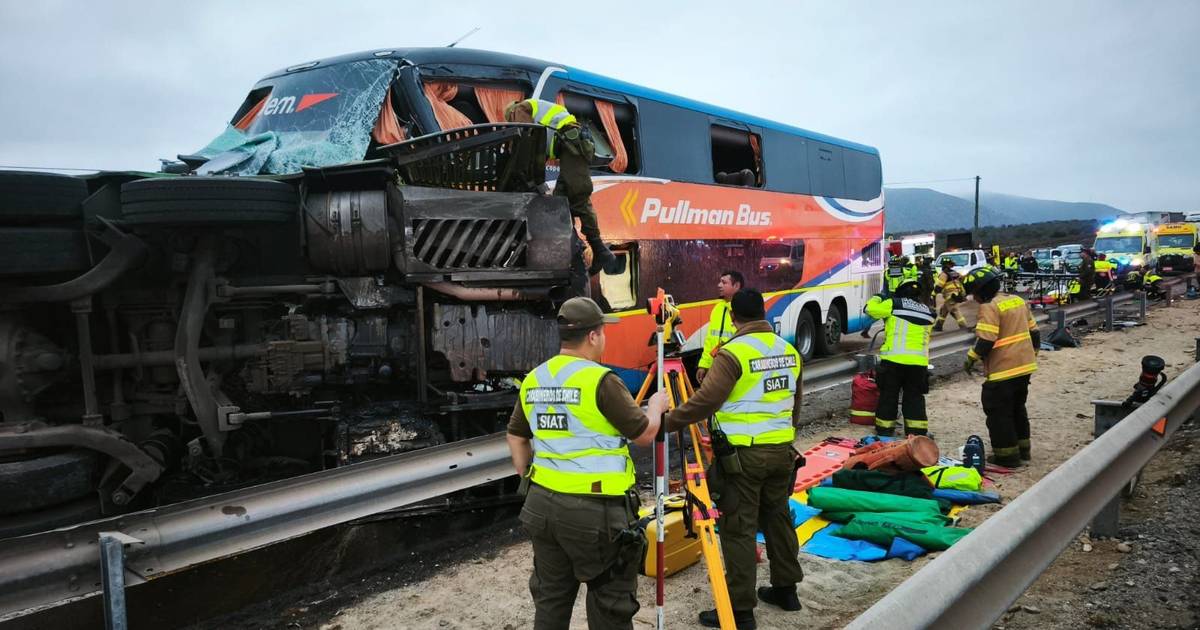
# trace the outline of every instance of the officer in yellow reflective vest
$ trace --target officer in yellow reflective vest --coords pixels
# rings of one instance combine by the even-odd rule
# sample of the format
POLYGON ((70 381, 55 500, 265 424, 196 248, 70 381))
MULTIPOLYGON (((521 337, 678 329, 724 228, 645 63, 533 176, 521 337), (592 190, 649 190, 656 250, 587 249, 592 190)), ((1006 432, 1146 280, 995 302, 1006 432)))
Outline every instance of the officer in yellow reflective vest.
POLYGON ((641 411, 620 378, 598 363, 605 347, 604 325, 614 320, 604 316, 598 305, 588 298, 573 298, 564 303, 558 313, 561 352, 535 369, 524 379, 507 428, 507 439, 515 470, 528 481, 528 492, 520 519, 532 542, 535 561, 529 587, 535 603, 534 629, 567 628, 580 584, 587 584, 586 605, 589 628, 630 629, 639 606, 636 596, 637 574, 644 552, 644 535, 635 529, 640 504, 634 491, 635 471, 626 443, 652 444, 668 402, 663 393, 649 399, 646 414, 641 411))
POLYGON ((703 350, 699 358, 696 379, 698 383, 702 382, 715 357, 717 352, 722 344, 732 337, 735 331, 730 315, 729 303, 735 293, 743 288, 744 278, 740 272, 733 270, 721 273, 717 287, 720 300, 713 307, 704 340, 703 350))
POLYGON ((876 412, 876 435, 893 436, 902 399, 905 431, 909 435, 926 435, 929 429, 924 396, 927 392, 928 378, 927 374, 929 342, 934 319, 933 311, 919 300, 919 283, 904 279, 891 297, 876 295, 869 299, 864 309, 869 317, 885 320, 884 339, 876 369, 876 380, 879 390, 879 400, 876 412))
POLYGON ((505 110, 505 119, 510 122, 523 123, 536 123, 549 128, 548 157, 559 161, 559 174, 553 194, 567 197, 573 218, 579 218, 581 230, 592 252, 592 264, 588 271, 592 276, 604 269, 612 271, 616 258, 602 240, 595 211, 590 200, 593 188, 590 170, 590 165, 595 153, 595 145, 591 138, 567 109, 553 102, 533 98, 511 103, 505 110))
MULTIPOLYGON (((793 445, 801 398, 801 357, 793 346, 773 332, 772 326, 766 321, 763 295, 754 289, 742 289, 733 296, 729 305, 736 332, 720 349, 696 395, 665 417, 667 431, 681 430, 689 424, 715 416, 712 428, 725 433, 740 463, 740 473, 720 461, 712 469, 711 486, 717 497, 719 531, 731 603, 738 629, 755 628, 754 610, 758 599, 791 612, 802 609, 795 588, 804 576, 797 559, 798 545, 789 510, 789 498, 793 491, 796 455, 793 445), (770 569, 770 586, 756 588, 756 532, 764 533, 770 569)), ((720 627, 715 609, 699 613, 700 624, 710 627, 720 627)))
POLYGON ((977 362, 983 362, 987 380, 982 387, 981 401, 990 438, 994 462, 1003 466, 1017 466, 1031 458, 1030 424, 1026 408, 1030 376, 1037 368, 1036 354, 1041 342, 1040 333, 1028 307, 1022 298, 1000 292, 1000 274, 988 266, 971 271, 964 280, 965 289, 980 304, 974 347, 968 351, 963 370, 971 374, 977 362))

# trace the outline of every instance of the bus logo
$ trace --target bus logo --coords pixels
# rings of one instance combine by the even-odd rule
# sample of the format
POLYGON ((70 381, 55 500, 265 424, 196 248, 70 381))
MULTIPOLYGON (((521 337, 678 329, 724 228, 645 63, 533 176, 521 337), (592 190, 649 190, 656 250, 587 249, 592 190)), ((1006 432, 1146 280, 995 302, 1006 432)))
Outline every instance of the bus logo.
POLYGON ((262 116, 294 113, 299 112, 325 101, 335 98, 339 93, 315 93, 313 94, 306 94, 301 97, 298 104, 294 96, 271 97, 263 107, 262 116))
POLYGON ((709 209, 693 207, 689 199, 680 199, 674 206, 666 206, 659 198, 649 197, 645 200, 640 219, 642 225, 653 221, 659 224, 693 225, 740 226, 771 226, 771 211, 754 211, 749 203, 740 203, 736 210, 717 208, 709 209))
POLYGON ((636 227, 637 223, 636 216, 633 209, 636 204, 639 195, 637 189, 630 189, 626 194, 623 200, 619 206, 622 216, 629 227, 636 227))

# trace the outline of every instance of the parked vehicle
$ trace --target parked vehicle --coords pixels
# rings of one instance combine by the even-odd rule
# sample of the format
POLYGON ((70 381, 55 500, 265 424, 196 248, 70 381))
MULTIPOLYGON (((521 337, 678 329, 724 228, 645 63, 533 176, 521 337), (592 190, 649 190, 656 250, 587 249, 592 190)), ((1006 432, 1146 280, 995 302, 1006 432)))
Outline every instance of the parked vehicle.
POLYGON ((953 269, 961 275, 965 275, 971 271, 978 268, 989 264, 986 253, 982 250, 978 249, 962 250, 944 252, 938 256, 935 262, 934 269, 939 270, 942 268, 943 260, 948 259, 952 261, 953 269))
POLYGON ((832 350, 842 333, 862 328, 861 306, 879 288, 883 263, 881 169, 876 149, 536 60, 455 47, 372 51, 302 64, 272 73, 253 86, 217 139, 165 165, 162 173, 103 172, 86 178, 0 171, 0 454, 0 537, 500 431, 515 400, 514 381, 558 349, 555 307, 586 288, 622 322, 612 327, 605 362, 630 382, 638 382, 654 352, 645 344, 655 324, 641 306, 661 285, 679 301, 690 345, 700 345, 718 273, 736 268, 768 295, 768 319, 807 356, 832 350), (540 98, 562 100, 592 134, 602 158, 593 172, 601 230, 622 261, 617 273, 587 278, 565 200, 539 192, 558 172, 546 163, 543 127, 501 123, 504 105, 539 90, 540 98))
POLYGON ((1198 241, 1197 234, 1197 225, 1190 223, 1168 223, 1154 228, 1152 232, 1152 248, 1155 253, 1155 266, 1157 272, 1161 274, 1185 273, 1194 271, 1194 263, 1193 250, 1198 241))
POLYGON ((1148 240, 1148 228, 1146 224, 1119 220, 1102 226, 1098 232, 1093 248, 1099 254, 1105 254, 1108 260, 1117 264, 1119 275, 1131 270, 1140 270, 1148 266, 1154 266, 1151 244, 1148 240))

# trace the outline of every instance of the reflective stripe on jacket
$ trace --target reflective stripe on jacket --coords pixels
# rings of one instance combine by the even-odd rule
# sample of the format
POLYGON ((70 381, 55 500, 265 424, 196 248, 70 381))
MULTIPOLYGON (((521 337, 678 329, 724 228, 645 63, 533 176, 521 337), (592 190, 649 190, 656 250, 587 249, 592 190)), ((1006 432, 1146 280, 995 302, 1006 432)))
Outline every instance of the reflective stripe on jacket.
POLYGON ((880 359, 904 365, 927 366, 930 335, 935 319, 931 310, 924 304, 908 298, 891 298, 885 299, 878 295, 869 299, 864 311, 874 319, 885 319, 884 342, 880 350, 880 359))
POLYGON ((549 490, 569 494, 623 495, 635 482, 633 462, 628 451, 627 442, 598 409, 596 398, 597 388, 609 369, 587 360, 565 355, 557 355, 533 370, 522 383, 519 398, 533 434, 533 455, 531 480, 549 490))
POLYGON ((707 369, 711 367, 715 353, 720 346, 732 337, 736 329, 732 322, 730 315, 730 304, 721 299, 713 308, 710 314, 710 318, 704 340, 703 349, 698 364, 698 368, 707 369))
MULTIPOLYGON (((564 107, 553 102, 533 98, 525 100, 531 107, 531 116, 534 122, 547 127, 556 132, 569 125, 577 124, 577 119, 564 107)), ((548 156, 552 159, 556 159, 555 148, 556 134, 551 134, 548 143, 548 156)))
POLYGON ((993 342, 993 347, 984 359, 988 381, 1005 380, 1032 373, 1038 369, 1030 331, 1037 327, 1028 307, 1022 298, 998 292, 991 301, 980 305, 976 333, 978 338, 993 342))
POLYGON ((763 332, 737 336, 721 348, 738 360, 741 368, 741 375, 727 398, 715 415, 719 428, 726 433, 732 446, 740 446, 791 443, 795 437, 792 415, 798 383, 801 376, 801 357, 793 346, 774 333, 763 332))

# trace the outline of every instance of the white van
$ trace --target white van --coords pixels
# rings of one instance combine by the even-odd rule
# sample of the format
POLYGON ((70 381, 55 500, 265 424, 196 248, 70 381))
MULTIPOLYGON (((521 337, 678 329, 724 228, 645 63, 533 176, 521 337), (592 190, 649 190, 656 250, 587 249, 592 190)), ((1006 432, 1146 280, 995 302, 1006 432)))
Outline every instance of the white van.
POLYGON ((944 258, 952 261, 954 270, 964 276, 971 271, 988 264, 988 259, 986 254, 983 250, 977 249, 972 250, 960 250, 945 252, 939 255, 935 262, 934 269, 936 273, 941 271, 944 258))

